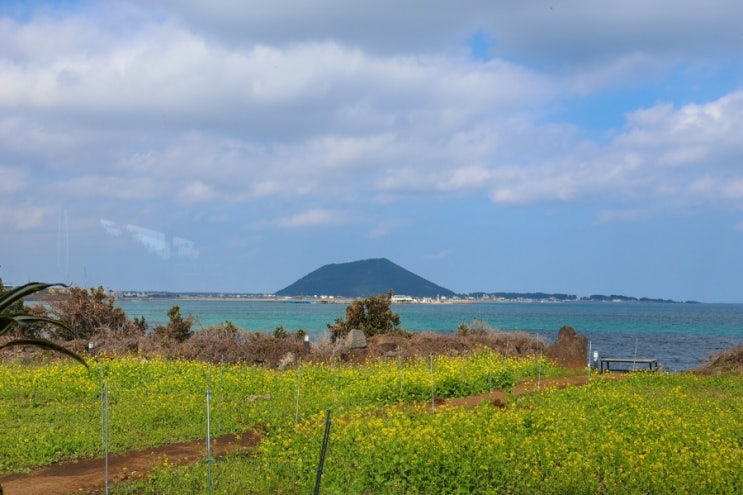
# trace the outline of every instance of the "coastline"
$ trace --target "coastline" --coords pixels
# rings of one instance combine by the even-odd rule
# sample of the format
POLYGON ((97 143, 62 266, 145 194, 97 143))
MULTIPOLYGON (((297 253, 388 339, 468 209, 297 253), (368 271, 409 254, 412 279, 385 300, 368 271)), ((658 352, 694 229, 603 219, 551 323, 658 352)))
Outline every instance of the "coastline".
MULTIPOLYGON (((438 298, 401 296, 400 299, 393 300, 393 304, 431 304, 435 305, 444 304, 487 304, 491 303, 560 304, 590 303, 603 304, 719 304, 736 304, 734 303, 702 303, 698 301, 678 301, 642 298, 608 298, 596 296, 589 298, 571 298, 567 299, 518 297, 514 298, 494 297, 486 297, 480 298, 470 297, 438 298)), ((230 294, 220 295, 203 295, 175 294, 159 295, 155 293, 148 295, 124 295, 120 292, 111 293, 117 301, 155 301, 160 300, 207 301, 264 302, 273 302, 293 304, 348 304, 362 298, 338 296, 287 296, 230 294)))

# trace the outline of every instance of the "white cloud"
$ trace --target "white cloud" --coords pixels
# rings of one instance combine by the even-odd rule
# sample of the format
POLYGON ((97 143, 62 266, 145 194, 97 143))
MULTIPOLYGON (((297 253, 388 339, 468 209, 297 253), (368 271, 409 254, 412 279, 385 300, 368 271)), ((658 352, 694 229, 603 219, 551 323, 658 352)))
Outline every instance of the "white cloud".
MULTIPOLYGON (((483 65, 455 55, 382 56, 328 39, 274 46, 269 44, 229 45, 186 28, 167 15, 163 20, 142 22, 123 32, 78 16, 73 25, 94 49, 80 50, 87 42, 69 40, 70 21, 45 20, 43 26, 48 40, 60 39, 59 46, 50 51, 18 48, 13 56, 0 54, 6 83, 0 89, 0 122, 6 122, 5 139, 0 125, 0 140, 18 155, 38 163, 40 174, 53 169, 60 177, 54 182, 61 194, 79 197, 100 196, 129 200, 159 197, 187 203, 223 200, 243 202, 273 196, 356 196, 358 189, 369 189, 379 175, 400 165, 441 170, 438 188, 464 188, 462 172, 451 177, 447 170, 451 165, 464 170, 485 157, 496 135, 478 122, 499 109, 516 108, 520 103, 544 100, 551 90, 547 81, 524 67, 498 60, 483 65)), ((7 22, 0 30, 6 38, 22 37, 37 27, 7 22)))
MULTIPOLYGON (((492 165, 481 181, 490 187, 492 201, 498 203, 526 204, 541 201, 578 201, 597 198, 634 201, 658 199, 672 200, 674 205, 680 207, 685 203, 698 205, 700 200, 718 204, 722 201, 730 201, 743 208, 741 185, 743 178, 743 146, 738 137, 738 129, 743 128, 743 93, 734 93, 705 104, 690 104, 676 108, 669 104, 663 103, 628 114, 627 127, 604 146, 595 146, 584 139, 555 153, 556 158, 540 158, 529 160, 529 151, 525 150, 524 161, 510 165, 492 165)), ((538 135, 539 129, 534 128, 534 135, 538 135)))
POLYGON ((0 203, 0 225, 8 229, 14 229, 20 231, 27 231, 37 229, 44 226, 48 218, 51 218, 54 212, 52 208, 43 206, 38 206, 25 202, 10 205, 0 203))
POLYGON ((743 176, 734 180, 724 183, 720 188, 722 193, 724 197, 733 200, 739 200, 743 199, 743 176))
POLYGON ((106 219, 101 219, 100 222, 107 234, 113 237, 120 237, 125 232, 129 233, 133 240, 145 247, 147 251, 156 255, 164 260, 170 260, 172 252, 179 257, 188 258, 194 260, 199 257, 199 252, 194 241, 177 236, 173 236, 168 242, 167 235, 163 232, 131 224, 120 226, 114 221, 106 219))
POLYGON ((162 232, 134 225, 128 224, 123 228, 132 235, 133 239, 141 244, 150 252, 165 260, 170 259, 170 244, 167 240, 165 234, 162 232))
POLYGON ((410 220, 398 219, 388 219, 379 223, 371 229, 368 235, 369 238, 376 239, 389 236, 402 229, 410 225, 410 220))
POLYGON ((32 181, 40 183, 39 201, 99 198, 124 201, 120 207, 153 200, 184 205, 253 202, 281 198, 288 212, 310 199, 318 208, 280 220, 282 226, 333 224, 344 219, 332 210, 361 201, 437 195, 487 195, 496 203, 573 202, 605 197, 630 202, 649 197, 739 203, 743 148, 737 132, 743 125, 743 93, 737 91, 714 101, 675 106, 666 102, 628 112, 626 127, 594 140, 569 123, 549 123, 549 112, 566 98, 634 81, 657 81, 688 57, 695 62, 700 53, 695 45, 737 49, 743 8, 731 2, 712 2, 726 9, 724 19, 708 5, 694 2, 649 4, 638 1, 596 9, 575 1, 501 6, 497 2, 469 1, 465 5, 372 3, 354 5, 328 0, 311 7, 297 2, 247 6, 241 2, 165 1, 120 5, 111 13, 96 2, 68 16, 32 17, 21 21, 6 19, 0 23, 0 150, 0 190, 15 195, 32 181), (496 38, 489 62, 470 59, 466 42, 477 29, 496 38), (695 25, 694 43, 679 27, 695 25))
POLYGON ((388 148, 395 145, 393 136, 389 135, 350 136, 326 135, 309 141, 303 151, 306 157, 321 167, 333 169, 352 168, 375 161, 378 157, 384 155, 388 148))
POLYGON ((249 190, 249 194, 245 199, 260 198, 275 195, 279 195, 282 191, 282 186, 279 181, 271 180, 264 180, 250 185, 249 190))
MULTIPOLYGON (((91 228, 151 251, 152 265, 164 259, 194 259, 204 253, 237 266, 224 252, 273 252, 286 247, 286 231, 276 240, 272 228, 301 229, 300 236, 356 234, 361 239, 355 249, 369 249, 369 238, 412 235, 405 227, 443 219, 431 238, 451 231, 442 223, 451 218, 483 223, 520 205, 539 205, 530 211, 579 212, 597 222, 631 222, 693 207, 699 219, 718 212, 743 211, 743 141, 743 93, 729 89, 740 87, 742 3, 731 0, 634 0, 598 6, 581 0, 518 2, 466 0, 462 2, 301 0, 256 3, 230 0, 129 0, 115 3, 94 1, 31 4, 22 16, 0 18, 0 222, 6 229, 35 229, 53 248, 56 214, 63 204, 75 221, 70 234, 86 236, 91 228), (264 227, 246 250, 237 248, 247 226, 264 227), (167 226, 189 238, 106 219, 123 217, 138 225, 167 226), (475 57, 470 45, 478 32, 488 57, 475 57), (365 215, 363 233, 353 213, 365 215)), ((217 270, 204 270, 198 280, 210 279, 217 270)), ((88 242, 71 243, 75 249, 87 249, 88 242)))
POLYGON ((688 0, 657 0, 653 2, 630 0, 618 4, 604 3, 599 6, 576 0, 540 0, 524 3, 465 0, 456 3, 413 0, 403 3, 387 0, 348 3, 337 0, 320 0, 311 3, 295 0, 259 4, 229 1, 187 0, 158 0, 154 2, 139 0, 139 4, 149 8, 154 3, 185 22, 193 29, 200 30, 231 44, 251 44, 260 39, 278 45, 300 43, 307 40, 330 39, 378 53, 438 51, 448 47, 451 39, 467 39, 477 30, 493 36, 498 42, 491 50, 497 55, 543 60, 559 61, 572 58, 590 63, 604 54, 636 51, 640 48, 672 53, 685 52, 705 53, 712 47, 738 49, 739 27, 743 22, 740 4, 733 0, 714 0, 707 2, 688 0))
POLYGON ((698 163, 703 160, 708 154, 708 150, 703 146, 698 145, 696 146, 686 146, 676 149, 672 149, 662 153, 659 158, 659 163, 664 165, 681 166, 688 164, 698 163))
POLYGON ((564 75, 567 91, 581 95, 589 94, 597 89, 614 87, 633 82, 639 79, 650 80, 660 80, 673 67, 675 60, 665 60, 641 51, 637 51, 624 54, 618 54, 616 58, 609 57, 601 63, 592 64, 564 75))
POLYGON ((113 237, 120 237, 123 233, 121 229, 117 226, 115 222, 105 219, 101 219, 100 222, 104 228, 107 234, 113 237))
POLYGON ((54 186, 67 197, 76 198, 113 198, 123 200, 138 200, 152 198, 167 191, 167 186, 156 185, 151 179, 146 177, 138 178, 129 178, 113 176, 81 176, 70 179, 60 181, 54 186))
POLYGON ((178 256, 188 258, 194 260, 198 258, 199 252, 194 241, 189 240, 179 237, 173 237, 172 242, 174 248, 178 256))
POLYGON ((345 223, 346 219, 345 215, 341 213, 318 208, 299 213, 293 216, 284 218, 278 221, 278 226, 285 228, 301 228, 328 225, 335 225, 345 223))
MULTIPOLYGON (((30 159, 34 162, 41 161, 61 161, 61 157, 65 156, 75 150, 84 149, 90 142, 89 136, 76 127, 60 128, 43 124, 34 118, 30 109, 24 105, 20 105, 21 111, 16 110, 4 111, 0 102, 0 146, 5 153, 12 153, 18 156, 17 161, 25 161, 30 159)), ((19 102, 9 102, 9 106, 17 106, 19 102)), ((0 84, 0 94, 3 88, 0 84)))
POLYGON ((453 170, 443 181, 439 183, 439 188, 446 190, 455 190, 473 188, 481 188, 490 180, 490 171, 480 166, 470 166, 453 170))
POLYGON ((208 201, 213 200, 217 196, 213 189, 213 187, 197 180, 189 183, 185 187, 178 195, 179 200, 187 203, 208 201))
POLYGON ((0 166, 0 194, 11 194, 20 191, 25 188, 27 181, 27 177, 23 170, 17 169, 18 168, 4 167, 0 166))

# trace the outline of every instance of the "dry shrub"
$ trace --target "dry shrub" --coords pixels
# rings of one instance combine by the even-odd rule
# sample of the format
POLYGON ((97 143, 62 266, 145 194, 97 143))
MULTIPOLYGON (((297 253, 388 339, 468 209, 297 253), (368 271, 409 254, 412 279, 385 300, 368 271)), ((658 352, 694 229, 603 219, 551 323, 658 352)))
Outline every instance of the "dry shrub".
MULTIPOLYGON (((241 363, 253 364, 275 368, 294 364, 301 358, 306 361, 333 362, 341 361, 355 363, 370 359, 393 358, 399 356, 406 358, 425 357, 431 354, 456 356, 466 354, 482 348, 488 348, 502 355, 513 357, 520 357, 537 354, 545 348, 544 340, 540 337, 521 331, 502 331, 490 329, 465 334, 428 332, 414 333, 390 333, 367 337, 367 348, 350 350, 342 339, 335 343, 327 332, 312 340, 309 355, 304 355, 303 335, 299 333, 281 332, 276 334, 249 332, 229 324, 205 327, 195 333, 182 343, 156 334, 122 336, 120 332, 102 329, 93 336, 93 355, 113 357, 133 354, 143 357, 159 356, 164 358, 198 360, 210 362, 241 363)), ((89 341, 78 339, 64 344, 75 351, 87 356, 89 341)), ((25 350, 17 349, 14 357, 22 353, 25 359, 47 359, 42 351, 31 349, 25 350)))
MULTIPOLYGON (((14 346, 5 348, 0 351, 0 360, 16 361, 23 363, 42 363, 49 360, 62 359, 70 359, 66 356, 62 357, 58 352, 46 351, 37 347, 28 345, 30 346, 14 346)), ((13 339, 8 335, 0 337, 0 345, 4 344, 13 339)))
POLYGON ((344 340, 340 339, 334 342, 330 333, 323 333, 312 342, 310 355, 306 358, 313 361, 319 361, 328 363, 347 354, 349 350, 346 346, 344 340))
POLYGON ((510 332, 488 329, 484 331, 465 335, 425 332, 413 335, 405 349, 407 354, 416 355, 438 354, 459 355, 481 348, 488 348, 500 354, 509 356, 520 357, 536 354, 545 347, 544 340, 540 337, 522 331, 510 332))
POLYGON ((369 359, 390 358, 400 355, 406 358, 426 357, 431 354, 455 356, 462 355, 484 348, 488 348, 502 355, 512 357, 522 357, 537 354, 546 347, 543 337, 520 331, 509 332, 489 329, 467 333, 439 333, 429 331, 402 335, 389 334, 377 335, 367 338, 367 348, 350 351, 342 346, 327 344, 313 346, 312 355, 320 359, 327 361, 332 354, 344 361, 361 362, 369 359))
POLYGON ((740 345, 714 355, 709 363, 702 368, 702 371, 710 372, 721 371, 719 372, 730 371, 743 371, 743 344, 740 345))
MULTIPOLYGON (((145 357, 160 357, 171 359, 197 360, 215 363, 246 363, 275 367, 282 363, 286 366, 297 361, 303 350, 303 340, 301 334, 288 333, 284 335, 276 336, 269 334, 246 331, 232 325, 220 325, 203 328, 183 342, 167 338, 153 332, 146 335, 133 335, 122 337, 119 332, 101 328, 90 340, 80 339, 64 342, 64 346, 84 356, 90 355, 89 342, 93 342, 92 355, 111 357, 130 355, 145 357)), ((42 350, 19 347, 13 352, 4 352, 1 356, 29 359, 45 360, 48 356, 42 350)))
POLYGON ((86 341, 96 337, 99 333, 106 331, 125 337, 141 335, 145 332, 129 319, 123 309, 116 307, 114 297, 110 295, 101 287, 94 289, 85 289, 78 287, 71 287, 64 298, 51 300, 48 304, 48 308, 38 305, 34 311, 42 311, 64 323, 66 327, 52 326, 47 326, 45 331, 51 339, 65 341, 80 339, 86 341))
POLYGON ((171 341, 167 343, 166 352, 162 353, 165 357, 213 362, 235 363, 239 362, 276 367, 281 361, 286 362, 287 353, 297 356, 302 352, 303 344, 300 335, 291 334, 281 337, 259 332, 248 332, 233 326, 220 325, 207 327, 194 333, 192 337, 181 343, 171 341))
POLYGON ((291 335, 285 338, 278 338, 269 334, 256 332, 256 333, 246 333, 245 354, 245 361, 257 364, 261 364, 271 367, 276 367, 281 360, 289 353, 299 355, 302 351, 303 345, 301 337, 291 335))
POLYGON ((232 329, 221 325, 206 327, 196 332, 188 339, 176 346, 174 350, 177 357, 192 360, 201 360, 209 362, 218 362, 222 361, 230 363, 245 361, 245 354, 246 332, 238 329, 232 329))
POLYGON ((89 350, 95 353, 115 356, 117 355, 138 354, 140 342, 146 337, 143 335, 133 335, 135 334, 124 335, 120 332, 106 328, 101 328, 89 339, 77 339, 70 342, 73 349, 77 352, 88 352, 89 350), (89 344, 92 344, 92 349, 89 349, 89 344))

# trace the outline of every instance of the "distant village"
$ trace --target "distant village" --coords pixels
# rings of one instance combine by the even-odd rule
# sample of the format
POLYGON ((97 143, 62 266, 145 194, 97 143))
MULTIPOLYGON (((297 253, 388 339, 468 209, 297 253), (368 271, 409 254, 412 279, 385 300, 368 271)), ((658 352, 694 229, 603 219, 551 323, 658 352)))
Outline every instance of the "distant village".
MULTIPOLYGON (((653 303, 696 303, 696 301, 678 301, 663 299, 617 295, 594 295, 583 297, 567 294, 496 292, 492 293, 479 292, 467 294, 459 294, 451 296, 421 297, 393 293, 392 304, 463 304, 500 302, 505 303, 559 303, 582 302, 620 303, 632 302, 653 303)), ((124 291, 106 290, 108 294, 117 299, 158 299, 211 300, 269 301, 299 304, 346 304, 358 298, 335 295, 284 296, 268 293, 195 292, 145 291, 124 291)), ((67 294, 69 289, 62 286, 55 286, 34 295, 29 299, 59 298, 67 294)), ((13 285, 3 285, 4 290, 12 289, 13 285)))
MULTIPOLYGON (((463 294, 451 296, 419 297, 400 294, 393 294, 392 299, 393 304, 468 304, 482 302, 496 302, 511 303, 515 302, 534 303, 605 302, 603 303, 632 302, 675 303, 680 302, 666 299, 642 298, 619 295, 593 295, 586 297, 564 294, 497 292, 495 293, 481 293, 463 294)), ((229 293, 195 292, 127 291, 111 291, 111 295, 120 299, 203 299, 272 301, 290 303, 346 304, 356 298, 334 295, 290 296, 281 296, 265 293, 229 293)))
MULTIPOLYGON (((429 281, 407 270, 385 258, 377 258, 344 263, 326 265, 308 274, 286 287, 274 293, 183 292, 155 291, 107 291, 112 296, 119 299, 182 299, 275 301, 289 303, 345 304, 356 299, 373 296, 393 289, 392 304, 467 304, 481 302, 567 303, 584 301, 607 303, 643 302, 662 303, 675 303, 671 300, 619 295, 595 295, 580 297, 573 294, 536 292, 478 292, 460 294, 429 281)), ((48 289, 45 297, 61 297, 68 289, 63 286, 56 286, 48 289)))

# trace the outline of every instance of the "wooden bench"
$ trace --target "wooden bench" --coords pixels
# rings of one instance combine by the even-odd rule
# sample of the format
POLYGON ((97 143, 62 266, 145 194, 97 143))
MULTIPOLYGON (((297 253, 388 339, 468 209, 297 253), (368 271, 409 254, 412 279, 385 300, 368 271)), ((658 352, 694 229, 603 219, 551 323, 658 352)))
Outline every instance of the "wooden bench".
POLYGON ((658 363, 656 359, 642 358, 600 358, 600 372, 603 373, 605 369, 607 372, 614 371, 629 371, 634 370, 636 365, 642 365, 643 369, 646 365, 648 371, 657 371, 658 367, 658 363), (619 369, 611 369, 611 363, 620 364, 632 364, 632 369, 623 368, 619 369))

